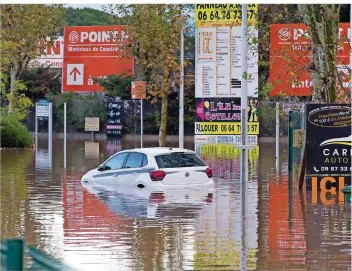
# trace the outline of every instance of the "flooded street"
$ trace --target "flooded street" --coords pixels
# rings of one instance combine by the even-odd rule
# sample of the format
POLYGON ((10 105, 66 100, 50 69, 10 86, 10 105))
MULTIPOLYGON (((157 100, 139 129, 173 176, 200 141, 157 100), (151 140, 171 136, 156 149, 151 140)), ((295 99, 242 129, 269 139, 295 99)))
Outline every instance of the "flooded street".
MULTIPOLYGON (((215 185, 214 193, 189 204, 164 203, 163 198, 151 197, 146 200, 123 193, 93 193, 83 188, 80 182, 81 176, 89 170, 96 167, 114 153, 122 149, 138 147, 138 143, 111 141, 90 142, 82 140, 67 140, 67 167, 64 171, 63 140, 56 139, 53 143, 52 163, 48 156, 46 140, 40 140, 36 156, 35 150, 1 150, 1 229, 2 239, 10 237, 23 237, 28 244, 33 244, 52 255, 81 270, 238 270, 251 270, 350 270, 351 256, 351 206, 332 203, 328 206, 321 203, 313 204, 311 192, 298 192, 298 183, 294 183, 294 191, 288 192, 287 157, 282 155, 279 174, 275 170, 275 143, 264 143, 249 152, 249 176, 246 215, 241 217, 240 176, 240 152, 232 146, 225 145, 196 147, 197 151, 213 170, 215 185)), ((158 146, 156 141, 145 146, 158 146)), ((195 149, 192 143, 185 148, 195 149)))

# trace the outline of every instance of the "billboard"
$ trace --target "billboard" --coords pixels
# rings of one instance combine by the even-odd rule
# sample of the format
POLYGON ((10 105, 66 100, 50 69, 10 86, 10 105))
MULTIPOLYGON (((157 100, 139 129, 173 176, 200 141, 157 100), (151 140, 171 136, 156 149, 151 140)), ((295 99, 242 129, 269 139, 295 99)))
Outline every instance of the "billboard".
MULTIPOLYGON (((241 5, 218 5, 216 4, 202 5, 197 4, 195 8, 196 26, 196 63, 195 68, 196 72, 195 77, 195 98, 216 97, 240 97, 242 89, 241 82, 242 75, 241 68, 242 65, 241 60, 241 5)), ((258 37, 258 32, 253 25, 256 19, 257 9, 257 5, 249 5, 248 11, 249 25, 248 66, 248 73, 250 77, 248 80, 248 96, 258 97, 258 46, 251 41, 258 37)))
POLYGON ((62 92, 102 92, 103 88, 98 85, 93 79, 103 78, 112 74, 119 75, 124 73, 128 75, 133 75, 133 57, 126 54, 123 48, 128 42, 128 37, 125 26, 76 26, 72 27, 65 27, 64 34, 64 59, 62 79, 62 92))
MULTIPOLYGON (((270 96, 288 95, 289 96, 310 96, 312 93, 311 89, 313 84, 308 68, 311 61, 311 40, 307 28, 304 24, 275 24, 270 26, 270 57, 269 80, 273 87, 270 92, 270 96)), ((349 23, 340 23, 338 34, 339 38, 337 47, 336 64, 339 76, 344 88, 348 88, 350 83, 349 77, 350 49, 351 32, 349 27, 349 23)))
POLYGON ((64 38, 63 36, 59 36, 55 41, 54 39, 52 46, 44 46, 44 41, 41 42, 40 45, 42 49, 42 55, 37 58, 30 60, 28 64, 28 67, 34 68, 41 67, 48 68, 46 67, 62 69, 63 64, 63 60, 64 42, 64 38))
MULTIPOLYGON (((241 98, 205 98, 203 99, 196 99, 196 111, 195 134, 195 141, 198 143, 222 143, 241 144, 241 110, 241 98)), ((257 136, 259 132, 258 100, 251 98, 248 101, 248 141, 252 144, 257 144, 257 136)))
POLYGON ((311 189, 312 180, 315 176, 321 181, 321 177, 334 177, 336 181, 342 177, 344 178, 344 185, 351 184, 352 143, 351 126, 351 104, 340 105, 336 104, 307 104, 307 115, 306 154, 307 189, 311 189))

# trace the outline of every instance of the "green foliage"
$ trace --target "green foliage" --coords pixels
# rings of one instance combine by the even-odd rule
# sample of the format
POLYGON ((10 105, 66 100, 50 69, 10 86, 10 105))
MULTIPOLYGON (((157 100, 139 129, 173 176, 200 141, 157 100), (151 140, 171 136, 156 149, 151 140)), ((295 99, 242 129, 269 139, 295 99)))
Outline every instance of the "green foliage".
POLYGON ((131 87, 132 77, 123 74, 121 75, 110 75, 105 79, 100 79, 96 80, 99 84, 99 85, 103 87, 106 95, 117 97, 119 97, 124 100, 130 99, 131 97, 131 87))
POLYGON ((94 9, 88 8, 77 9, 70 7, 66 9, 66 15, 67 25, 70 26, 85 26, 106 25, 111 25, 115 24, 114 19, 113 21, 113 16, 105 12, 94 9))
POLYGON ((27 4, 6 4, 1 6, 1 19, 2 25, 0 30, 1 38, 0 44, 2 49, 1 60, 2 67, 9 70, 12 69, 15 74, 15 80, 20 73, 27 65, 30 59, 34 58, 40 55, 40 42, 44 40, 49 43, 55 39, 57 33, 61 32, 65 24, 65 8, 61 5, 27 4))
POLYGON ((17 119, 21 121, 22 120, 28 115, 29 109, 34 106, 33 105, 32 101, 27 97, 26 97, 24 93, 27 89, 26 85, 22 82, 16 79, 13 83, 13 91, 11 92, 7 89, 9 88, 7 79, 5 75, 1 73, 0 72, 0 76, 1 98, 9 103, 11 103, 13 107, 11 112, 17 119))
POLYGON ((0 120, 1 138, 1 147, 20 148, 25 147, 29 147, 32 143, 32 137, 27 128, 19 121, 15 115, 4 114, 4 110, 2 110, 2 116, 0 120))
POLYGON ((49 93, 46 97, 49 101, 53 103, 53 117, 56 130, 62 130, 63 126, 64 114, 64 104, 66 101, 67 107, 67 127, 68 131, 84 132, 85 124, 85 117, 99 117, 101 122, 99 127, 103 127, 104 122, 105 118, 105 102, 96 95, 84 97, 76 93, 64 93, 56 95, 49 93))

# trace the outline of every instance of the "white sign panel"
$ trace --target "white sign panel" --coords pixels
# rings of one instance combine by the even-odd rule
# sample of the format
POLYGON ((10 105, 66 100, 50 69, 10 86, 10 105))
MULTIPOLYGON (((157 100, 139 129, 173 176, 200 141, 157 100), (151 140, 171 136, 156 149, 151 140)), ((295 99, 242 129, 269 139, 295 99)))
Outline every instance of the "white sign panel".
POLYGON ((84 64, 67 64, 67 85, 83 85, 84 71, 84 64))
POLYGON ((43 99, 40 99, 36 104, 36 113, 37 117, 49 117, 49 104, 47 100, 43 99))
MULTIPOLYGON (((60 68, 60 70, 63 66, 63 59, 64 43, 64 39, 61 35, 53 42, 53 46, 43 48, 43 52, 41 56, 37 58, 31 60, 28 64, 28 66, 34 68, 41 67, 48 68, 46 67, 55 68, 60 68)), ((43 47, 44 45, 44 40, 42 43, 43 47)))
MULTIPOLYGON (((241 27, 214 27, 212 28, 198 28, 196 38, 196 83, 195 98, 216 97, 241 97, 241 65, 241 27)), ((248 73, 250 77, 248 80, 248 96, 254 97, 258 97, 257 91, 258 85, 258 51, 256 43, 251 45, 251 41, 258 36, 258 32, 252 27, 250 27, 248 54, 248 73)))
MULTIPOLYGON (((198 144, 225 144, 241 145, 241 135, 195 135, 195 143, 198 144)), ((258 137, 257 135, 248 135, 248 144, 251 145, 257 145, 258 137)))

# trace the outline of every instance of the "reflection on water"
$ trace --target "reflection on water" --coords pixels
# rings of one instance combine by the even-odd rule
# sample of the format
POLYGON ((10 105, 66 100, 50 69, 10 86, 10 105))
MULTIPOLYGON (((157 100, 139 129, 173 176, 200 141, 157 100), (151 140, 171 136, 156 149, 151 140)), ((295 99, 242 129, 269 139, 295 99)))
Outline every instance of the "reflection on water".
MULTIPOLYGON (((63 140, 54 140, 52 164, 46 163, 47 143, 39 141, 37 156, 33 150, 1 150, 1 237, 20 236, 26 238, 27 242, 38 246, 45 251, 83 270, 239 270, 243 264, 240 257, 245 257, 247 270, 349 270, 351 255, 351 210, 348 206, 312 204, 310 192, 301 193, 295 188, 288 193, 287 164, 285 156, 280 166, 281 174, 275 175, 274 144, 264 144, 249 152, 249 174, 244 243, 242 241, 240 183, 239 179, 240 153, 234 146, 222 145, 196 146, 196 150, 214 170, 215 188, 211 197, 204 196, 186 203, 171 203, 157 195, 134 195, 127 191, 107 191, 103 189, 99 191, 83 188, 79 180, 83 173, 100 164, 112 154, 122 149, 136 147, 134 142, 109 141, 91 142, 68 140, 67 157, 67 168, 63 171, 63 140)), ((195 149, 192 144, 186 148, 195 149)), ((157 146, 156 141, 149 146, 157 146)))

